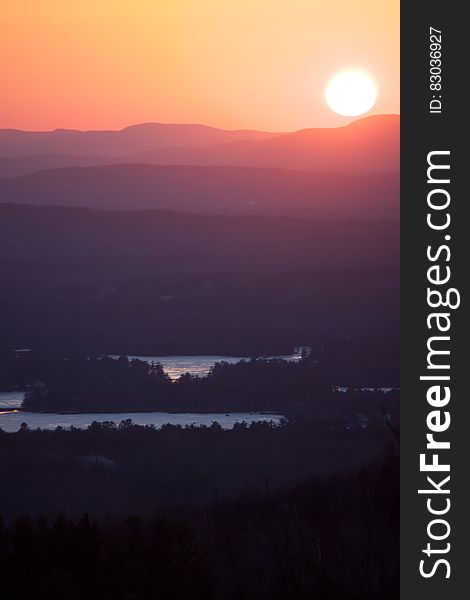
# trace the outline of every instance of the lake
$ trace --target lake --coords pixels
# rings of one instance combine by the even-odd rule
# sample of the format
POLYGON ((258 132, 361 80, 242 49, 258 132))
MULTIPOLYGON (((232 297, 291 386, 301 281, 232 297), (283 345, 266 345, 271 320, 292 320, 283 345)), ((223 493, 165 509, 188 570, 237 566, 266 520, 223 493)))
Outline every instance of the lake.
MULTIPOLYGON (((13 410, 20 408, 24 394, 24 390, 0 392, 0 428, 7 432, 16 432, 20 427, 21 423, 25 422, 31 428, 54 429, 58 426, 69 427, 86 428, 94 421, 112 421, 118 423, 126 419, 130 419, 135 423, 141 425, 153 425, 158 428, 167 423, 184 426, 191 425, 209 425, 216 420, 223 428, 232 428, 236 422, 269 421, 279 422, 283 416, 272 414, 250 413, 211 414, 173 413, 120 413, 78 414, 36 413, 13 410)), ((216 355, 192 356, 138 356, 128 355, 129 359, 138 359, 149 363, 156 362, 160 363, 171 379, 176 379, 186 372, 199 377, 205 377, 216 362, 227 362, 233 364, 243 360, 249 360, 249 357, 240 357, 216 355)), ((267 357, 267 359, 280 359, 292 361, 300 361, 302 348, 294 353, 289 355, 267 357)), ((111 357, 118 358, 117 354, 111 357)))
MULTIPOLYGON (((205 377, 216 362, 226 362, 232 364, 245 360, 250 360, 250 357, 240 357, 216 355, 192 356, 179 355, 177 356, 142 356, 126 355, 130 359, 138 359, 150 363, 160 363, 165 371, 171 379, 176 379, 186 373, 199 377, 205 377)), ((265 357, 267 360, 280 359, 290 361, 297 361, 301 359, 301 349, 292 354, 276 356, 265 357)), ((118 355, 109 355, 113 358, 118 358, 118 355)))
POLYGON ((199 426, 205 425, 210 426, 213 422, 217 422, 225 429, 230 429, 237 423, 243 422, 247 423, 265 421, 281 422, 283 416, 276 414, 254 413, 232 413, 228 414, 214 413, 208 414, 186 413, 164 413, 160 412, 144 413, 113 413, 77 414, 36 413, 23 411, 11 410, 0 413, 0 429, 6 432, 15 432, 19 430, 22 423, 26 423, 30 428, 52 430, 59 426, 66 428, 72 427, 81 428, 86 428, 94 421, 100 422, 107 421, 112 421, 118 424, 123 420, 130 419, 137 425, 153 425, 158 428, 165 424, 188 426, 192 425, 199 426))
POLYGON ((0 411, 7 409, 19 408, 21 405, 24 396, 25 390, 16 390, 14 391, 0 392, 0 411))

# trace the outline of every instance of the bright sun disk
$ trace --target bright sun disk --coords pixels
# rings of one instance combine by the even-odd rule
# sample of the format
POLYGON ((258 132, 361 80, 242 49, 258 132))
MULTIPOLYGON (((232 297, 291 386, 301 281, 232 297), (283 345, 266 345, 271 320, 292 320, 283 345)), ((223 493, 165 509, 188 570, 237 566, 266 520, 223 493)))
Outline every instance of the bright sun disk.
POLYGON ((326 89, 325 94, 326 101, 329 107, 335 112, 344 116, 358 116, 366 113, 373 107, 377 99, 377 89, 375 84, 369 76, 359 71, 345 71, 335 76, 329 83, 326 89))

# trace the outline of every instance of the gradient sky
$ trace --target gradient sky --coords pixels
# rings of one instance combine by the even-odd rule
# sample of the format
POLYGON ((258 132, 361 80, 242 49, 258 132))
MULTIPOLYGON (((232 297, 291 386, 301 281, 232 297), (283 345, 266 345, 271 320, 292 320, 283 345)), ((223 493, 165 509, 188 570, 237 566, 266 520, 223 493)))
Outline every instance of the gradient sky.
POLYGON ((0 27, 0 127, 36 130, 47 130, 59 127, 85 129, 117 129, 139 122, 196 122, 226 128, 249 128, 282 131, 311 127, 342 125, 348 120, 331 112, 324 102, 324 89, 332 75, 346 68, 359 67, 373 75, 379 89, 379 99, 372 113, 399 113, 399 0, 119 0, 2 0, 0 27))

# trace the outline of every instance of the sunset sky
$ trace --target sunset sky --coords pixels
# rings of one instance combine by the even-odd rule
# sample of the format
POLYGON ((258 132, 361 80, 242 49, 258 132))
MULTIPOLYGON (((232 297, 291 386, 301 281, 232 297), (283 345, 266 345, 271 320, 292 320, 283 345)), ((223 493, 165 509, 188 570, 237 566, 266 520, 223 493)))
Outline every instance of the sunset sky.
POLYGON ((117 129, 139 122, 196 122, 224 128, 249 128, 282 131, 311 127, 341 125, 349 120, 333 113, 325 103, 324 92, 330 77, 347 68, 360 68, 371 74, 380 91, 373 113, 399 113, 399 0, 385 0, 232 0, 2 0, 0 27, 0 127, 39 130, 59 128, 96 129, 117 129))

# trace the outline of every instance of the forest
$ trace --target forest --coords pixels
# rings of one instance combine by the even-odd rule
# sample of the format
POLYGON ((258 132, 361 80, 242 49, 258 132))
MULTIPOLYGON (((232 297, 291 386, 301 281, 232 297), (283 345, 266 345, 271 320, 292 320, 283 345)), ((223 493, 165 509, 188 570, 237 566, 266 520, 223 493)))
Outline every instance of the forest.
POLYGON ((185 429, 168 426, 159 431, 127 424, 95 424, 86 431, 27 431, 0 435, 2 481, 8 476, 9 485, 2 497, 0 532, 0 576, 6 597, 25 599, 147 600, 151 598, 218 600, 326 599, 343 600, 384 600, 397 598, 399 582, 399 465, 396 435, 387 428, 334 432, 307 424, 239 426, 226 432, 217 427, 185 429))

